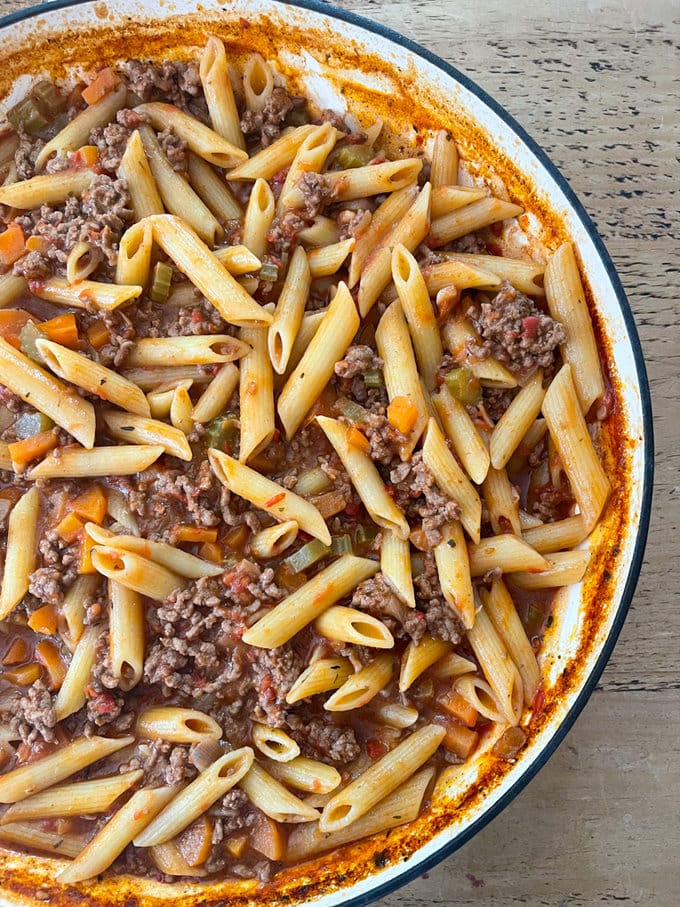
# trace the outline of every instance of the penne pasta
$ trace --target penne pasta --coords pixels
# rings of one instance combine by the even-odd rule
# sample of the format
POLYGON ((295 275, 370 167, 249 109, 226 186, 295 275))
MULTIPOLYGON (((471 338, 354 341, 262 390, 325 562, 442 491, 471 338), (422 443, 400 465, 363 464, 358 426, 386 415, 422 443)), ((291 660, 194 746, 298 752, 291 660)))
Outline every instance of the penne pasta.
MULTIPOLYGON (((287 209, 304 207, 305 201, 304 194, 297 188, 297 184, 305 173, 319 173, 323 167, 336 142, 337 131, 331 123, 327 122, 313 128, 299 147, 292 161, 278 199, 276 212, 279 216, 287 209)), ((325 176, 319 183, 324 183, 325 176)))
POLYGON ((489 470, 490 458, 487 447, 463 403, 454 398, 444 383, 432 399, 439 421, 447 437, 451 442, 456 455, 460 460, 465 470, 475 484, 483 484, 489 470))
POLYGON ((127 588, 158 601, 163 601, 175 591, 186 586, 185 580, 159 564, 141 557, 132 552, 110 546, 96 545, 91 550, 92 563, 96 571, 109 579, 114 580, 127 588))
POLYGON ((5 308, 26 292, 28 286, 25 278, 15 275, 11 271, 0 276, 0 308, 5 308))
POLYGON ((276 204, 272 190, 266 180, 258 177, 251 191, 246 209, 243 227, 243 243, 258 259, 262 259, 268 248, 267 234, 270 228, 276 212, 276 204))
POLYGON ((54 831, 45 831, 40 823, 34 824, 18 822, 0 826, 0 840, 11 843, 17 844, 30 849, 52 854, 58 857, 75 857, 85 847, 85 836, 54 831))
MULTIPOLYGON (((153 232, 148 220, 131 226, 122 236, 119 245, 115 282, 121 285, 144 286, 148 283, 153 244, 153 232)), ((79 279, 81 280, 89 275, 83 273, 79 279)), ((68 270, 67 277, 70 283, 75 282, 68 277, 68 270)), ((98 263, 95 258, 94 265, 98 263)))
POLYGON ((163 422, 139 415, 121 413, 111 410, 102 412, 102 417, 107 429, 108 434, 115 439, 145 446, 154 445, 160 445, 169 454, 185 461, 189 461, 193 458, 191 448, 183 432, 163 422))
POLYGON ((194 406, 191 415, 192 421, 204 424, 209 422, 225 410, 239 382, 239 370, 233 363, 225 363, 217 374, 210 382, 194 406))
POLYGON ((343 423, 325 416, 317 416, 316 421, 334 448, 347 472, 353 485, 372 519, 379 525, 393 533, 402 540, 409 538, 410 528, 403 513, 388 494, 382 479, 369 454, 349 442, 349 429, 343 423))
POLYGON ((292 545, 297 537, 299 528, 298 523, 293 519, 261 530, 251 537, 249 544, 250 553, 259 558, 267 559, 279 556, 292 545))
POLYGON ((301 756, 299 756, 291 760, 284 762, 277 761, 267 763, 267 771, 276 779, 286 785, 299 790, 322 794, 330 793, 341 784, 341 776, 336 767, 301 756))
POLYGON ((489 449, 492 466, 496 469, 501 469, 507 464, 515 450, 539 414, 545 394, 543 387, 543 374, 540 368, 513 399, 509 406, 496 425, 491 435, 489 449))
POLYGON ((267 816, 277 822, 295 823, 315 821, 320 817, 317 810, 303 802, 266 771, 259 763, 253 762, 251 768, 240 781, 239 786, 246 794, 251 802, 267 816))
POLYGON ((240 120, 229 75, 226 53, 223 42, 217 36, 209 35, 200 60, 199 72, 205 98, 213 128, 217 133, 238 148, 245 149, 245 140, 240 127, 240 120))
POLYGON ((0 590, 0 621, 14 610, 29 589, 30 576, 37 564, 37 533, 40 510, 40 498, 36 488, 31 488, 16 502, 9 515, 3 575, 0 590))
POLYGON ((139 735, 152 739, 167 740, 173 742, 187 744, 197 744, 207 740, 219 740, 222 735, 222 729, 214 718, 201 711, 173 706, 147 708, 139 714, 136 724, 136 730, 139 735))
POLYGON ((269 356, 276 374, 285 374, 296 338, 300 329, 311 285, 311 274, 307 255, 302 247, 298 246, 292 255, 284 283, 276 307, 272 323, 269 328, 268 339, 269 356))
POLYGON ((541 523, 529 528, 522 528, 522 538, 537 551, 542 554, 550 553, 574 547, 586 539, 589 534, 589 530, 583 516, 580 514, 550 523, 541 523))
POLYGON ((423 447, 423 461, 432 474, 439 488, 459 505, 461 513, 460 519, 468 534, 476 543, 480 538, 481 516, 481 501, 477 492, 471 484, 449 450, 443 435, 435 419, 430 418, 426 432, 423 447))
POLYGON ((542 589, 574 584, 581 582, 589 563, 591 555, 589 551, 577 549, 572 551, 546 553, 545 558, 549 566, 544 571, 536 572, 528 572, 520 571, 512 575, 513 583, 521 588, 528 589, 542 589))
POLYGON ((360 322, 353 299, 346 285, 341 282, 326 313, 297 365, 288 378, 278 398, 278 412, 285 429, 287 439, 291 439, 332 376, 335 364, 344 355, 359 327, 360 322))
POLYGON ((60 448, 56 457, 53 452, 47 456, 27 473, 28 479, 97 477, 115 475, 132 475, 145 470, 165 451, 162 445, 145 445, 104 446, 89 450, 75 447, 60 448))
POLYGON ((404 729, 415 724, 419 716, 419 712, 415 707, 411 706, 402 705, 396 702, 386 702, 378 707, 375 711, 376 716, 381 722, 389 727, 404 729))
POLYGON ((130 198, 130 202, 136 222, 155 214, 162 214, 164 210, 163 203, 146 155, 143 143, 139 131, 135 130, 129 137, 117 171, 118 178, 126 181, 130 198))
POLYGON ((276 762, 281 763, 289 762, 300 755, 300 747, 282 728, 270 728, 258 722, 253 722, 251 730, 251 736, 253 744, 263 755, 276 762))
POLYGON ((440 639, 435 639, 426 633, 417 645, 410 640, 402 657, 399 680, 399 692, 406 692, 418 678, 421 674, 446 655, 451 652, 451 644, 440 639))
POLYGON ((454 692, 459 695, 483 717, 502 726, 506 725, 508 721, 507 716, 499 704, 489 683, 477 675, 465 674, 456 679, 453 688, 454 692))
POLYGON ((118 681, 118 686, 126 692, 133 688, 142 680, 145 649, 145 629, 143 604, 139 593, 129 589, 110 579, 108 586, 110 603, 109 620, 109 644, 111 667, 111 672, 118 681))
POLYGON ((442 252, 448 261, 456 261, 495 275, 501 280, 507 279, 514 288, 523 293, 533 296, 545 296, 545 290, 543 285, 544 267, 533 262, 513 259, 501 256, 466 253, 442 252))
POLYGON ((126 285, 100 282, 88 280, 82 280, 75 284, 69 284, 65 278, 53 277, 44 281, 36 282, 33 286, 32 294, 46 301, 73 308, 86 309, 92 306, 105 311, 113 311, 139 297, 143 288, 139 285, 126 285))
POLYGON ((520 537, 522 536, 522 530, 519 512, 519 494, 509 479, 505 468, 497 469, 490 467, 484 483, 484 496, 492 528, 497 535, 509 531, 520 537))
POLYGON ((210 450, 208 455, 213 470, 218 479, 233 493, 245 498, 255 506, 268 512, 279 522, 295 521, 301 529, 329 546, 331 541, 330 533, 322 516, 314 505, 227 455, 217 450, 210 450))
POLYGON ((272 69, 268 62, 258 53, 250 53, 247 59, 243 75, 243 89, 247 108, 257 113, 262 111, 272 94, 274 86, 274 78, 272 69))
POLYGON ((456 653, 450 653, 435 663, 431 670, 432 675, 439 679, 445 680, 475 671, 478 668, 474 662, 456 653))
POLYGON ((194 153, 188 152, 188 172, 191 186, 197 195, 221 223, 231 220, 240 220, 242 216, 241 205, 228 187, 224 179, 210 164, 194 153))
POLYGON ((126 363, 133 367, 147 367, 166 364, 169 360, 178 365, 218 364, 235 360, 247 355, 250 351, 250 345, 227 334, 211 334, 201 335, 195 334, 187 336, 151 338, 143 338, 134 342, 126 357, 126 363), (218 351, 212 348, 219 347, 218 351))
POLYGON ((521 539, 514 535, 502 534, 482 539, 479 543, 469 546, 470 571, 473 577, 482 576, 489 571, 498 568, 504 573, 515 573, 521 571, 540 572, 548 569, 549 565, 548 561, 521 539))
POLYGON ((468 640, 504 717, 509 725, 517 725, 521 718, 523 699, 522 678, 505 644, 496 631, 484 608, 480 608, 477 613, 474 625, 467 633, 468 640))
POLYGON ((412 574, 410 548, 409 539, 402 539, 389 529, 384 529, 383 534, 383 539, 380 551, 380 568, 383 576, 388 585, 408 607, 415 608, 415 597, 412 574))
POLYGON ((524 211, 521 206, 493 197, 487 197, 478 200, 462 208, 453 211, 434 219, 429 232, 430 248, 437 248, 463 236, 473 233, 496 222, 519 216, 524 211))
POLYGON ((349 269, 348 286, 352 289, 359 280, 364 265, 370 254, 375 250, 386 235, 406 214, 413 204, 418 195, 417 187, 413 186, 391 193, 388 197, 373 213, 368 229, 358 238, 353 251, 349 269))
POLYGON ((352 673, 352 668, 348 659, 341 657, 335 658, 320 658, 310 664, 295 681, 286 696, 286 702, 291 705, 299 701, 330 690, 336 690, 345 682, 352 673))
POLYGON ((275 141, 270 145, 262 149, 227 174, 228 179, 233 181, 262 179, 269 180, 281 171, 290 166, 299 148, 308 136, 317 128, 310 124, 301 126, 289 132, 285 132, 275 141))
POLYGON ((430 178, 433 189, 455 185, 458 181, 458 149, 451 133, 441 128, 435 134, 432 148, 430 178))
POLYGON ((268 351, 268 329, 264 327, 250 326, 240 328, 241 342, 249 347, 249 351, 240 361, 240 437, 239 460, 244 463, 254 457, 268 446, 274 436, 275 430, 273 371, 268 351))
POLYGON ((440 585, 445 599, 458 615, 464 627, 468 629, 473 625, 475 618, 475 607, 470 573, 471 569, 467 547, 461 525, 454 521, 441 529, 442 541, 433 549, 440 585))
POLYGON ((97 643, 102 632, 100 627, 96 625, 85 628, 75 648, 65 676, 54 703, 55 716, 59 722, 82 708, 86 701, 86 689, 96 658, 97 643))
POLYGON ((242 638, 246 644, 266 648, 275 648, 281 645, 355 588, 358 584, 374 575, 378 568, 378 563, 351 555, 344 555, 321 571, 268 612, 244 633, 242 638))
POLYGON ((340 688, 335 691, 324 703, 324 709, 328 711, 349 711, 364 706, 374 698, 390 681, 394 673, 395 661, 393 653, 383 653, 372 660, 359 671, 347 678, 340 688))
POLYGON ((100 583, 100 577, 95 574, 87 574, 78 576, 70 587, 65 593, 61 609, 65 627, 61 634, 68 649, 73 653, 83 633, 86 606, 94 596, 100 583))
POLYGON ((392 648, 394 644, 394 639, 386 626, 376 618, 352 608, 334 605, 323 612, 314 622, 314 628, 320 635, 329 639, 375 648, 392 648))
POLYGON ((67 170, 48 174, 43 174, 8 185, 0 186, 0 204, 14 208, 26 210, 46 205, 58 205, 64 203, 69 196, 79 196, 90 186, 95 174, 89 170, 67 170))
POLYGON ((324 183, 334 200, 346 202, 375 195, 394 192, 416 184, 422 165, 421 158, 406 158, 400 160, 371 164, 346 170, 334 170, 324 174, 324 183))
POLYGON ((215 166, 227 169, 232 168, 245 161, 248 157, 244 149, 232 143, 194 117, 175 106, 160 102, 150 102, 139 105, 136 109, 136 113, 145 118, 158 130, 171 129, 194 153, 215 166))
POLYGON ((312 279, 331 276, 338 272, 353 249, 356 241, 353 236, 332 245, 328 245, 322 248, 316 248, 309 251, 307 256, 310 273, 312 279))

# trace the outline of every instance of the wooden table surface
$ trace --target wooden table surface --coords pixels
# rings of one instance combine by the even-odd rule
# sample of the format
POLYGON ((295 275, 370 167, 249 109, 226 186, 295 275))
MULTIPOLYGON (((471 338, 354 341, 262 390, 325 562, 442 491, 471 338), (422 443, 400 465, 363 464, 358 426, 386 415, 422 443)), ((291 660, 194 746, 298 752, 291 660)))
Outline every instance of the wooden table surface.
MULTIPOLYGON (((680 551, 677 538, 680 497, 680 345, 677 246, 680 235, 677 101, 680 94, 680 2, 676 0, 547 0, 338 0, 338 5, 397 29, 448 60, 495 96, 544 147, 580 197, 601 232, 626 289, 642 339, 654 398, 657 454, 655 508, 642 576, 620 641, 594 695, 563 745, 527 789, 478 836, 424 877, 382 900, 379 907, 548 905, 559 907, 617 903, 671 907, 680 903, 680 604, 673 570, 680 551)), ((25 0, 0 0, 0 14, 29 5, 25 0)))

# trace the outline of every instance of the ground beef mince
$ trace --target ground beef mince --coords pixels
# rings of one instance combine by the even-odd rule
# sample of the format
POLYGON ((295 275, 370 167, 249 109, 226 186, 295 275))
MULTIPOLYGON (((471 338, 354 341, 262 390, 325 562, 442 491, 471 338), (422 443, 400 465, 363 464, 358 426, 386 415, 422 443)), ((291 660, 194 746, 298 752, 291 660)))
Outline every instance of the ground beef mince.
POLYGON ((186 143, 176 135, 169 128, 159 133, 158 138, 161 148, 175 172, 186 173, 188 166, 188 149, 186 143))
POLYGON ((422 531, 429 548, 434 548, 441 540, 441 528, 447 523, 460 518, 460 509, 457 503, 442 493, 436 484, 430 471, 423 461, 421 452, 416 452, 409 462, 399 463, 390 471, 390 480, 395 489, 395 500, 411 521, 420 520, 422 531))
POLYGON ((207 461, 202 461, 199 465, 191 464, 188 470, 168 469, 151 473, 140 478, 135 489, 131 483, 121 483, 127 490, 129 506, 134 514, 139 518, 140 526, 145 535, 158 538, 170 537, 175 524, 183 513, 200 526, 207 527, 216 526, 220 521, 220 486, 207 461))
POLYGON ((294 110, 303 110, 306 106, 306 99, 292 96, 283 88, 275 87, 260 113, 246 109, 241 120, 241 131, 248 137, 254 137, 262 148, 267 147, 280 136, 282 127, 287 116, 294 110))
POLYGON ((135 59, 121 64, 118 72, 124 79, 130 91, 144 102, 160 100, 190 111, 196 111, 196 101, 203 96, 198 65, 193 61, 186 63, 165 61, 159 65, 135 59))
POLYGON ((309 225, 309 221, 299 210, 287 210, 279 217, 275 217, 270 228, 267 233, 267 239, 272 250, 278 254, 289 253, 298 240, 298 234, 309 225))
POLYGON ((303 208, 305 216, 309 221, 313 221, 324 208, 331 197, 331 193, 325 180, 322 175, 312 172, 308 172, 303 174, 295 186, 301 191, 304 202, 303 208))
POLYGON ((355 732, 352 727, 339 724, 329 723, 320 719, 313 719, 307 722, 297 715, 289 715, 287 721, 290 734, 299 743, 302 753, 308 757, 347 765, 359 756, 361 749, 357 741, 355 732))
POLYGON ((370 210, 361 210, 343 209, 336 214, 336 219, 339 229, 339 240, 351 238, 359 239, 369 228, 372 220, 372 214, 370 210))
POLYGON ((29 136, 21 130, 18 134, 19 142, 15 152, 15 162, 17 177, 21 180, 25 180, 30 178, 35 175, 35 163, 38 155, 45 143, 41 139, 29 136))
POLYGON ((435 561, 431 553, 424 556, 423 569, 418 575, 414 576, 414 585, 418 606, 424 614, 428 632, 434 637, 454 644, 459 642, 463 635, 463 630, 461 622, 451 606, 445 601, 441 588, 435 561))
POLYGON ((473 322, 483 341, 482 349, 499 360, 522 380, 526 380, 539 368, 553 372, 556 348, 566 341, 566 332, 563 326, 536 307, 532 300, 515 289, 505 280, 491 302, 482 302, 479 314, 473 317, 473 322))
POLYGON ((12 696, 5 704, 0 702, 0 713, 4 713, 3 722, 7 721, 10 730, 19 737, 24 744, 30 746, 41 741, 51 743, 55 738, 55 728, 57 724, 57 719, 52 695, 42 680, 37 680, 25 690, 12 696))

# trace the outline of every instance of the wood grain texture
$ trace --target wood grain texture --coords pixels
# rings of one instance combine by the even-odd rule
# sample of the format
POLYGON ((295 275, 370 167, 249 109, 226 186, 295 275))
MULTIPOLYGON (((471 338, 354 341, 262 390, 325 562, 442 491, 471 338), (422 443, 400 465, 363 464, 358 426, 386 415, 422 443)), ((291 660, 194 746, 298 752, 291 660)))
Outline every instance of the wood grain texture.
MULTIPOLYGON (((672 907, 680 902, 680 657, 680 604, 674 570, 679 551, 680 477, 680 318, 678 290, 679 186, 680 4, 675 0, 549 0, 533 4, 517 0, 338 0, 338 5, 394 28, 447 59, 492 94, 543 146, 562 171, 598 226, 622 279, 641 334, 654 400, 657 451, 655 508, 643 571, 626 626, 597 690, 570 735, 542 772, 507 810, 473 840, 429 874, 379 902, 382 907, 545 905, 571 907, 618 903, 672 907)), ((1 14, 29 4, 0 0, 1 14)))

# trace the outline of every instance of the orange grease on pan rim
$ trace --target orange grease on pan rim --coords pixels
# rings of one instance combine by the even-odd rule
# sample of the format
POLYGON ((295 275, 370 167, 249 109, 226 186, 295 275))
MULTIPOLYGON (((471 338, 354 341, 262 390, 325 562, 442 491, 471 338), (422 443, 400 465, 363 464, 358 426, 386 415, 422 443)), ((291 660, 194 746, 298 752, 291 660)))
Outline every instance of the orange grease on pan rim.
MULTIPOLYGON (((195 15, 170 16, 164 21, 126 21, 124 34, 115 26, 103 24, 94 32, 83 33, 74 28, 45 30, 46 18, 35 18, 36 28, 20 41, 4 38, 0 93, 4 96, 20 74, 46 72, 55 78, 64 78, 73 64, 104 66, 124 58, 197 59, 209 32, 222 36, 233 59, 255 50, 277 60, 281 46, 299 47, 302 31, 306 50, 338 70, 359 70, 382 75, 400 89, 389 96, 354 83, 342 85, 340 92, 365 125, 381 115, 396 133, 415 137, 414 124, 418 131, 449 127, 454 134, 463 158, 475 160, 474 176, 501 178, 511 200, 523 203, 542 223, 541 241, 551 250, 569 237, 558 214, 550 207, 544 194, 494 144, 492 138, 456 107, 455 89, 447 106, 442 92, 419 87, 417 64, 412 61, 403 71, 327 28, 311 28, 304 24, 305 12, 287 8, 288 25, 267 16, 242 22, 228 17, 228 6, 223 15, 200 9, 195 15)), ((416 851, 449 825, 451 809, 440 797, 414 823, 341 848, 331 859, 327 854, 301 865, 282 870, 273 883, 261 885, 252 881, 173 884, 169 886, 129 877, 105 876, 89 885, 61 887, 54 883, 54 864, 37 857, 7 853, 0 854, 0 894, 26 905, 45 903, 34 898, 38 887, 55 907, 108 907, 112 902, 126 907, 150 907, 179 902, 185 907, 246 907, 253 904, 280 905, 299 903, 344 889, 385 867, 408 861, 416 851)), ((631 455, 636 439, 629 439, 621 406, 621 388, 601 316, 595 310, 591 289, 583 280, 609 383, 618 402, 603 429, 603 461, 614 488, 597 535, 600 543, 592 558, 584 586, 580 643, 576 653, 545 693, 545 703, 539 715, 531 716, 525 728, 530 742, 558 713, 565 697, 581 682, 587 659, 597 650, 599 634, 611 607, 610 586, 621 565, 621 553, 631 492, 631 455)), ((481 759, 479 775, 462 802, 454 807, 457 818, 479 804, 509 771, 506 765, 490 755, 481 759)), ((102 22, 112 17, 105 3, 97 3, 94 12, 102 22)), ((296 75, 282 65, 281 70, 295 89, 296 75)))

